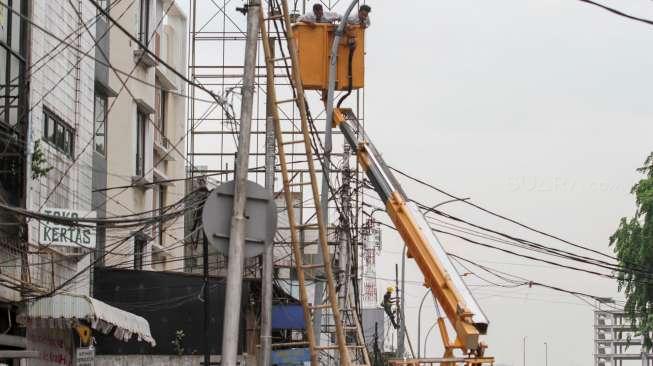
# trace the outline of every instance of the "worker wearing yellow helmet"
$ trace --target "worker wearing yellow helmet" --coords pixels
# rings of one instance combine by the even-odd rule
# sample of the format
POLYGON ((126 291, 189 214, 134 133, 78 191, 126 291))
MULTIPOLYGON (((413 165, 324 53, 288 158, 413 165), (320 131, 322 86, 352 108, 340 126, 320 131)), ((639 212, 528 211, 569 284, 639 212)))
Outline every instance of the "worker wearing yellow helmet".
POLYGON ((392 304, 393 306, 394 300, 392 299, 392 295, 395 290, 395 288, 391 286, 389 288, 388 286, 386 293, 384 294, 383 301, 381 304, 389 318, 394 328, 397 330, 398 326, 395 320, 394 313, 392 309, 392 304))

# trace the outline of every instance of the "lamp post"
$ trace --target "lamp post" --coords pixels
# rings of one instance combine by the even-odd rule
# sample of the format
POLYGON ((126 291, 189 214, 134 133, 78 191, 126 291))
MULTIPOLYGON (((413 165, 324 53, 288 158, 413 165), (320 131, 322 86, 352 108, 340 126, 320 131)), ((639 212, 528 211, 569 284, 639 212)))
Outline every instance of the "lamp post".
POLYGON ((433 324, 428 330, 424 340, 424 348, 426 354, 426 346, 428 339, 429 336, 431 332, 438 323, 437 320, 433 323, 433 324))
POLYGON ((431 292, 431 290, 427 289, 421 300, 418 312, 418 316, 417 331, 418 329, 417 344, 418 349, 417 352, 417 357, 421 359, 421 314, 423 305, 426 298, 431 292))
MULTIPOLYGON (((405 323, 405 268, 406 252, 407 248, 405 242, 404 244, 402 252, 401 277, 401 287, 400 312, 401 320, 398 337, 398 350, 401 355, 404 351, 405 323)), ((436 208, 446 204, 461 201, 465 201, 471 199, 468 197, 463 198, 455 198, 443 201, 427 209, 427 212, 433 211, 436 208)), ((418 315, 418 359, 420 356, 420 342, 421 330, 419 318, 421 314, 421 310, 426 294, 425 294, 421 301, 419 314, 418 315)))
POLYGON ((527 337, 525 336, 523 336, 523 366, 526 366, 526 341, 527 337))
POLYGON ((544 342, 545 350, 545 366, 548 366, 548 343, 546 342, 544 342))

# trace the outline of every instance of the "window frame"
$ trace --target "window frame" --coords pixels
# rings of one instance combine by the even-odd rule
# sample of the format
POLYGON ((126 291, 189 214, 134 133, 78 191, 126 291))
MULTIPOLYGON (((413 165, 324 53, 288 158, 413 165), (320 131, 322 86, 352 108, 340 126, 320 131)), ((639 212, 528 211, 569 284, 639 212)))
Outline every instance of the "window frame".
MULTIPOLYGON (((4 73, 4 80, 0 80, 0 88, 6 90, 0 98, 0 124, 8 126, 12 128, 26 124, 28 112, 27 107, 28 93, 27 79, 24 74, 27 62, 28 44, 28 23, 21 18, 28 15, 28 0, 10 0, 4 2, 3 10, 5 19, 5 29, 0 32, 0 65, 4 73)), ((25 129, 19 133, 27 133, 25 129)))
MULTIPOLYGON (((159 185, 157 192, 158 195, 157 200, 158 208, 157 206, 158 211, 158 215, 162 216, 165 213, 164 210, 166 202, 167 188, 163 185, 159 185)), ((163 247, 164 243, 164 236, 166 229, 164 225, 164 220, 159 220, 158 225, 158 237, 159 235, 158 241, 160 246, 163 247)))
POLYGON ((43 140, 60 152, 69 158, 74 158, 75 150, 75 129, 47 107, 43 107, 43 140), (54 133, 50 137, 50 132, 54 133), (49 131, 51 127, 53 131, 49 131), (66 143, 67 140, 68 146, 66 143))
POLYGON ((104 94, 96 91, 94 95, 94 114, 93 133, 93 148, 94 152, 106 158, 107 156, 107 132, 108 112, 107 108, 108 102, 108 97, 104 94), (103 151, 98 151, 97 146, 98 129, 97 107, 97 103, 98 99, 103 100, 103 126, 102 131, 103 141, 103 151))
POLYGON ((159 120, 160 118, 159 124, 159 128, 163 139, 167 138, 166 133, 167 106, 166 106, 168 97, 168 93, 165 89, 161 88, 159 92, 160 103, 159 120))
POLYGON ((133 250, 134 258, 133 263, 134 270, 143 270, 143 265, 144 259, 145 249, 147 245, 147 240, 141 237, 137 236, 134 239, 134 252, 133 250))
POLYGON ((149 39, 149 21, 151 9, 151 0, 139 0, 139 10, 138 33, 138 39, 140 43, 144 45, 148 45, 149 39))
POLYGON ((142 178, 145 174, 145 155, 147 151, 145 147, 146 139, 147 124, 148 114, 144 113, 139 109, 137 109, 136 136, 135 175, 142 178))

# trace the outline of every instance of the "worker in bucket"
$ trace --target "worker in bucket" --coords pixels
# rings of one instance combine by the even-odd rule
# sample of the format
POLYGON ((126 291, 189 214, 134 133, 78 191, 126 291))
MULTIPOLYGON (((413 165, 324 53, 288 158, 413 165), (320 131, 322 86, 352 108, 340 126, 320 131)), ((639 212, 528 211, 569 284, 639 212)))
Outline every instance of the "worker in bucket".
POLYGON ((312 6, 312 12, 308 12, 300 17, 299 17, 298 21, 311 25, 315 25, 317 23, 332 23, 336 21, 340 21, 343 17, 339 14, 334 12, 325 12, 322 5, 317 3, 312 6))
POLYGON ((394 287, 390 286, 392 287, 388 287, 386 292, 383 297, 383 301, 381 304, 389 318, 392 324, 395 329, 398 329, 398 326, 395 320, 394 313, 392 307, 394 300, 392 299, 392 295, 394 291, 394 287))
POLYGON ((371 24, 370 17, 369 19, 369 14, 371 11, 371 7, 367 5, 361 5, 357 13, 358 14, 352 14, 348 17, 347 22, 348 25, 360 25, 364 28, 368 28, 371 24))

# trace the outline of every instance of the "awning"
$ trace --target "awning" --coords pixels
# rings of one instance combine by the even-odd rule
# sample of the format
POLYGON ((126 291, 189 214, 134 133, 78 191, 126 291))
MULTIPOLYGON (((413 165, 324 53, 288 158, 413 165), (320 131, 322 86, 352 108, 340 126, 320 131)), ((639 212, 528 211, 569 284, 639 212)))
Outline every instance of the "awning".
POLYGON ((107 334, 112 333, 115 337, 127 342, 135 334, 139 341, 145 341, 154 347, 156 343, 150 332, 150 327, 148 322, 145 318, 112 306, 88 296, 71 294, 57 294, 52 296, 39 299, 29 304, 26 314, 21 314, 21 320, 25 323, 53 322, 70 321, 76 319, 83 319, 89 322, 92 328, 107 334))

